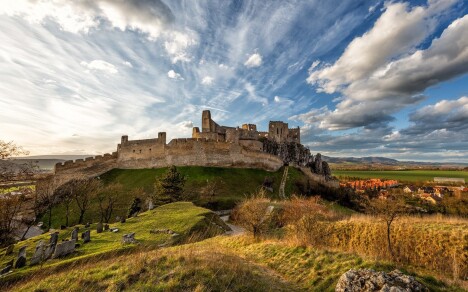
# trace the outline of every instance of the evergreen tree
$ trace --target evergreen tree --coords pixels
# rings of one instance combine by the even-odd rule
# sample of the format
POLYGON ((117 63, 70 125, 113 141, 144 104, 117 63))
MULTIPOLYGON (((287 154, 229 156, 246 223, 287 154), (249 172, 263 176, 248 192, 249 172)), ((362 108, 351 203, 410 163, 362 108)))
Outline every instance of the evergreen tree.
POLYGON ((184 199, 184 187, 186 179, 185 176, 178 172, 176 166, 171 166, 163 177, 157 180, 155 184, 155 193, 154 202, 162 204, 171 202, 180 201, 184 199))

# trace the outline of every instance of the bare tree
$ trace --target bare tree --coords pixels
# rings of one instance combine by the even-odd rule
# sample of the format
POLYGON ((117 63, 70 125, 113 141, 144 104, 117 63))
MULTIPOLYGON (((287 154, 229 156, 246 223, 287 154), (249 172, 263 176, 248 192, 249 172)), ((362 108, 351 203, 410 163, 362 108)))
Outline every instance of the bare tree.
POLYGON ((379 199, 381 198, 373 199, 369 204, 369 208, 371 212, 378 216, 381 220, 385 222, 386 226, 386 230, 387 240, 388 249, 392 257, 395 258, 395 254, 393 249, 391 237, 391 231, 392 223, 394 222, 401 216, 408 213, 408 210, 404 201, 403 197, 389 197, 386 199, 379 199))
POLYGON ((30 152, 24 150, 21 146, 16 145, 13 141, 7 142, 0 140, 0 159, 4 160, 13 156, 22 155, 28 155, 29 153, 30 152))
POLYGON ((15 222, 23 204, 24 200, 24 196, 20 195, 15 195, 11 193, 7 193, 2 195, 0 199, 0 244, 3 245, 10 244, 13 239, 13 232, 16 227, 15 222))
POLYGON ((35 206, 34 208, 37 215, 45 211, 47 212, 48 216, 48 225, 47 223, 48 228, 51 228, 52 220, 52 212, 54 205, 58 202, 57 198, 55 190, 56 190, 56 182, 53 176, 50 176, 45 178, 41 179, 36 182, 36 187, 35 206))
POLYGON ((101 215, 100 222, 109 223, 113 213, 115 204, 119 196, 123 191, 123 185, 116 183, 105 186, 97 193, 97 198, 99 202, 100 214, 101 215))
POLYGON ((78 179, 70 182, 73 188, 73 196, 77 206, 79 210, 79 217, 78 224, 82 224, 84 219, 85 212, 88 210, 89 206, 90 200, 99 190, 100 186, 100 182, 95 179, 78 179))

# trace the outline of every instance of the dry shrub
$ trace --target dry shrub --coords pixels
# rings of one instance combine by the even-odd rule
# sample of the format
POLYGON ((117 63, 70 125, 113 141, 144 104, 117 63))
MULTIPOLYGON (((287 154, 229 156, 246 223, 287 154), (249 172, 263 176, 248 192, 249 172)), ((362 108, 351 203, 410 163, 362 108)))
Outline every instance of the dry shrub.
POLYGON ((236 206, 236 207, 233 211, 232 219, 243 227, 249 232, 256 238, 257 238, 264 234, 270 228, 272 221, 272 214, 273 208, 270 199, 266 198, 265 190, 262 188, 255 194, 250 198, 245 200, 236 206))
POLYGON ((325 231, 324 226, 325 228, 324 222, 329 222, 336 221, 339 217, 336 213, 330 210, 320 202, 320 198, 316 197, 306 198, 294 197, 287 201, 284 201, 280 218, 281 222, 291 230, 293 231, 294 237, 288 237, 292 240, 301 245, 306 245, 312 242, 317 243, 323 236, 325 231))

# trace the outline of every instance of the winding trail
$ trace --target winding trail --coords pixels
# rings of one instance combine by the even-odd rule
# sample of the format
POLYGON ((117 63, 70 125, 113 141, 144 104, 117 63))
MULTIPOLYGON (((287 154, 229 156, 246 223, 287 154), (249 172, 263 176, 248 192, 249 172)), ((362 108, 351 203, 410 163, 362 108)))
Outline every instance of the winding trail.
POLYGON ((287 179, 289 167, 287 166, 286 165, 284 171, 280 186, 279 191, 279 197, 282 199, 286 199, 285 192, 285 187, 287 179))

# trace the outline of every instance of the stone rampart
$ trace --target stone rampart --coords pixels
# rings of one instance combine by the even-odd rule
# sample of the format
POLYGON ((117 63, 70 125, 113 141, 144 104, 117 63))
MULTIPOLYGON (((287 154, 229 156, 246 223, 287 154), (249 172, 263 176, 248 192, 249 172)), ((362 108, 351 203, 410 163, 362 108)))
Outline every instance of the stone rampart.
POLYGON ((135 155, 126 155, 120 152, 117 161, 118 168, 153 168, 166 167, 171 165, 182 166, 208 166, 231 167, 261 168, 273 171, 279 169, 283 164, 282 160, 275 156, 258 151, 253 151, 248 148, 238 144, 218 141, 208 141, 204 139, 190 138, 185 138, 181 139, 174 139, 165 146, 163 152, 154 153, 149 157, 142 153, 141 156, 135 155))
POLYGON ((118 153, 114 152, 111 154, 106 154, 99 156, 91 157, 83 159, 78 159, 74 161, 66 161, 62 163, 57 163, 54 170, 55 176, 55 180, 58 181, 65 182, 73 178, 86 178, 98 176, 112 169, 117 167, 117 161, 118 153))

